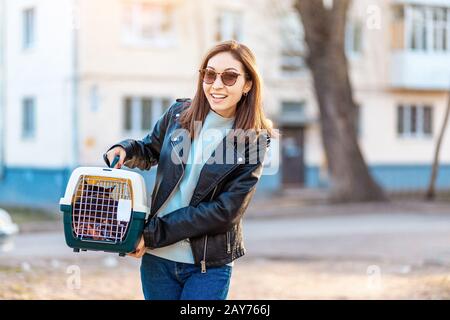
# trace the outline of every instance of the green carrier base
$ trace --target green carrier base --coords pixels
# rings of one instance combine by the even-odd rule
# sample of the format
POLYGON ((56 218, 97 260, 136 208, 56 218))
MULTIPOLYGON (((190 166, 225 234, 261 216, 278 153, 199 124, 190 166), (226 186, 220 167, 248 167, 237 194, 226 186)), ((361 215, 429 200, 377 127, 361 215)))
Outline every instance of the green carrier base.
POLYGON ((69 247, 74 249, 74 252, 87 251, 102 251, 106 252, 117 253, 122 257, 129 253, 134 252, 140 240, 143 230, 145 222, 146 213, 142 212, 132 211, 130 221, 125 235, 122 241, 115 243, 101 240, 81 239, 77 238, 74 233, 72 227, 72 205, 61 205, 60 209, 63 215, 64 230, 66 242, 69 247))

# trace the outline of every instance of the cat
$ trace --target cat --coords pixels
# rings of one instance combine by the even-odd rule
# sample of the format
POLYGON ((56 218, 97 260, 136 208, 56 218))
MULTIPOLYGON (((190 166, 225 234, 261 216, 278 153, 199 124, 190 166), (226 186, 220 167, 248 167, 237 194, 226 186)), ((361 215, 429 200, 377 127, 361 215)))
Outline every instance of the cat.
POLYGON ((73 229, 78 238, 83 239, 89 239, 99 241, 112 241, 121 240, 120 236, 126 228, 127 222, 122 222, 118 223, 117 218, 117 211, 118 201, 113 198, 112 194, 117 185, 106 187, 90 184, 84 181, 82 194, 75 201, 73 213, 73 229))

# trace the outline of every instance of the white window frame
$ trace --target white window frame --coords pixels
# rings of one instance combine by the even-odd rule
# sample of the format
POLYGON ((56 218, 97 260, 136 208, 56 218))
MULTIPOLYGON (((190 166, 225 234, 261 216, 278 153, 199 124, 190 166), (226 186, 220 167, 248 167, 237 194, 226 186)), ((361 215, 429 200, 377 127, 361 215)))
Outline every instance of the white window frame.
MULTIPOLYGON (((431 133, 425 133, 425 128, 424 124, 425 118, 425 108, 430 106, 431 110, 431 117, 433 116, 433 111, 434 109, 432 105, 428 104, 398 104, 397 107, 398 109, 401 105, 403 108, 403 133, 398 132, 399 137, 404 138, 431 138, 433 135, 433 127, 431 122, 431 133), (411 113, 413 107, 416 107, 417 112, 416 115, 416 132, 411 132, 412 128, 411 129, 412 124, 411 113)), ((432 123, 433 119, 431 118, 430 120, 432 123)))
POLYGON ((433 14, 434 8, 429 7, 425 7, 425 25, 427 38, 425 44, 426 46, 424 51, 428 52, 433 51, 434 51, 434 30, 435 32, 434 25, 433 14))
POLYGON ((450 52, 450 8, 447 8, 447 52, 450 52))
MULTIPOLYGON (((127 129, 122 126, 122 130, 127 134, 139 136, 148 133, 148 131, 153 129, 154 126, 159 119, 164 113, 164 101, 171 101, 170 97, 163 97, 141 96, 126 96, 122 103, 122 109, 124 113, 126 111, 125 104, 126 99, 131 99, 131 129, 127 129), (143 102, 146 99, 151 100, 151 128, 142 128, 143 102)), ((123 118, 127 115, 123 114, 123 118)))
POLYGON ((33 96, 23 97, 21 104, 21 111, 22 115, 21 120, 22 121, 21 126, 21 134, 22 140, 29 140, 35 138, 36 134, 37 115, 36 104, 36 100, 33 96), (27 128, 27 123, 31 127, 27 128), (30 109, 32 110, 28 110, 28 106, 30 109))
POLYGON ((91 112, 95 112, 99 111, 100 105, 100 99, 98 85, 94 85, 90 87, 90 93, 89 93, 91 112))
POLYGON ((36 11, 35 7, 23 8, 22 13, 22 46, 23 50, 28 50, 32 49, 35 45, 36 41, 36 11))
POLYGON ((410 51, 412 46, 411 39, 411 35, 412 29, 411 22, 412 10, 410 6, 407 5, 403 7, 404 13, 404 24, 403 22, 404 28, 404 46, 403 48, 410 51))
POLYGON ((409 48, 414 51, 427 51, 427 43, 429 39, 429 32, 426 31, 427 27, 426 18, 427 14, 423 7, 412 7, 411 11, 410 22, 411 26, 410 30, 412 33, 409 38, 411 42, 409 48), (415 48, 411 47, 413 42, 412 39, 414 36, 415 48), (421 16, 418 18, 419 11, 421 16), (425 34, 424 34, 423 30, 425 28, 425 34), (426 38, 423 37, 426 36, 426 38))
POLYGON ((299 20, 300 18, 294 10, 286 13, 281 19, 280 34, 281 32, 281 44, 280 57, 281 61, 280 66, 281 72, 284 76, 293 75, 298 75, 305 69, 305 62, 302 55, 305 51, 304 42, 304 31, 297 28, 304 28, 299 20), (292 70, 287 70, 287 68, 292 68, 292 70), (293 25, 297 23, 298 21, 298 25, 293 25), (294 54, 298 52, 298 55, 294 54))
POLYGON ((405 46, 406 50, 416 52, 437 52, 441 53, 450 52, 450 8, 430 6, 406 5, 405 8, 405 46), (436 26, 436 22, 434 19, 434 15, 437 10, 442 10, 442 17, 447 19, 446 24, 442 23, 442 26, 436 26), (423 20, 419 29, 415 23, 418 11, 423 13, 423 20), (446 49, 444 46, 442 33, 446 30, 446 49), (440 38, 441 45, 436 47, 435 40, 440 38), (411 40, 415 37, 416 48, 412 48, 413 41, 411 40), (425 27, 425 35, 424 35, 423 30, 417 30, 425 27), (438 33, 442 36, 436 38, 436 33, 438 33), (426 36, 426 39, 422 38, 426 36))
POLYGON ((215 40, 219 41, 234 40, 239 42, 243 42, 243 31, 244 17, 242 11, 236 10, 225 9, 219 13, 218 20, 218 26, 217 24, 219 38, 215 40), (236 37, 232 36, 236 33, 236 37))
POLYGON ((363 25, 360 20, 356 20, 348 19, 346 23, 345 32, 345 51, 348 57, 353 58, 361 57, 364 49, 363 46, 364 41, 363 40, 363 25), (359 51, 354 50, 356 41, 355 36, 355 31, 357 27, 360 27, 360 41, 359 45, 360 49, 359 51))
MULTIPOLYGON (((177 46, 177 38, 175 12, 175 6, 171 3, 156 3, 152 2, 148 4, 154 5, 155 7, 159 6, 161 18, 165 18, 169 19, 170 29, 166 32, 162 32, 160 28, 155 33, 156 37, 147 38, 143 36, 144 19, 156 19, 158 16, 158 11, 152 14, 146 15, 148 12, 143 10, 143 5, 147 4, 146 2, 142 1, 138 2, 124 2, 122 8, 122 44, 129 46, 165 48, 169 48, 177 46), (129 26, 124 18, 124 14, 131 14, 129 26), (168 8, 170 9, 169 15, 165 17, 162 17, 164 14, 164 10, 168 8), (124 10, 131 10, 131 12, 127 12, 124 10)), ((156 28, 156 23, 154 27, 156 28)))
POLYGON ((447 11, 445 8, 435 8, 433 14, 433 50, 439 52, 444 52, 448 50, 448 43, 445 43, 446 39, 444 41, 444 35, 445 31, 447 36, 448 31, 446 33, 446 30, 448 27, 448 21, 446 21, 448 9, 447 11), (434 14, 437 14, 439 11, 441 20, 437 21, 440 24, 436 24, 436 19, 435 21, 434 18, 434 14))

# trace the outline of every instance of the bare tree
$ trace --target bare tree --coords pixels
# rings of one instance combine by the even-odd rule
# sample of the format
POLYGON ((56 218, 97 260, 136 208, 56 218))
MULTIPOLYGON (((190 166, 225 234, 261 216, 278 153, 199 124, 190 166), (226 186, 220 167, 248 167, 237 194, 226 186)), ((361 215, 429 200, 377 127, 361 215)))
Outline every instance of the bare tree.
POLYGON ((449 94, 447 106, 444 118, 437 141, 432 168, 432 171, 428 188, 426 194, 426 200, 433 200, 435 197, 435 187, 438 174, 439 164, 439 156, 442 143, 443 139, 446 129, 450 113, 450 89, 449 94))
POLYGON ((352 94, 352 88, 348 73, 348 66, 345 51, 345 30, 347 13, 351 0, 336 0, 332 1, 316 0, 295 0, 295 7, 301 16, 308 52, 306 59, 307 64, 312 73, 316 96, 320 111, 322 139, 327 160, 329 173, 331 181, 331 199, 341 202, 364 201, 386 201, 387 199, 382 189, 371 176, 358 145, 355 120, 356 108, 352 94))

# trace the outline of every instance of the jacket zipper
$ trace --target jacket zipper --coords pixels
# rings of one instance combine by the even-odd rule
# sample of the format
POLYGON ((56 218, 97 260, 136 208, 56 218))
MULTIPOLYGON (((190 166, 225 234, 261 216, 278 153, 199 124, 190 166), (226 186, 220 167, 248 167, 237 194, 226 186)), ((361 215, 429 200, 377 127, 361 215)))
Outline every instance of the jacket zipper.
POLYGON ((229 230, 226 234, 227 248, 227 254, 230 254, 231 252, 231 246, 230 235, 231 237, 229 230))
MULTIPOLYGON (((205 235, 204 248, 203 256, 203 260, 201 260, 201 273, 206 273, 206 259, 207 245, 208 235, 205 235)), ((214 196, 217 189, 217 186, 216 186, 213 191, 212 195, 210 199, 210 201, 212 201, 214 196)))
POLYGON ((201 262, 201 273, 206 273, 206 255, 207 241, 208 237, 209 236, 205 235, 204 248, 204 253, 203 260, 201 262))

